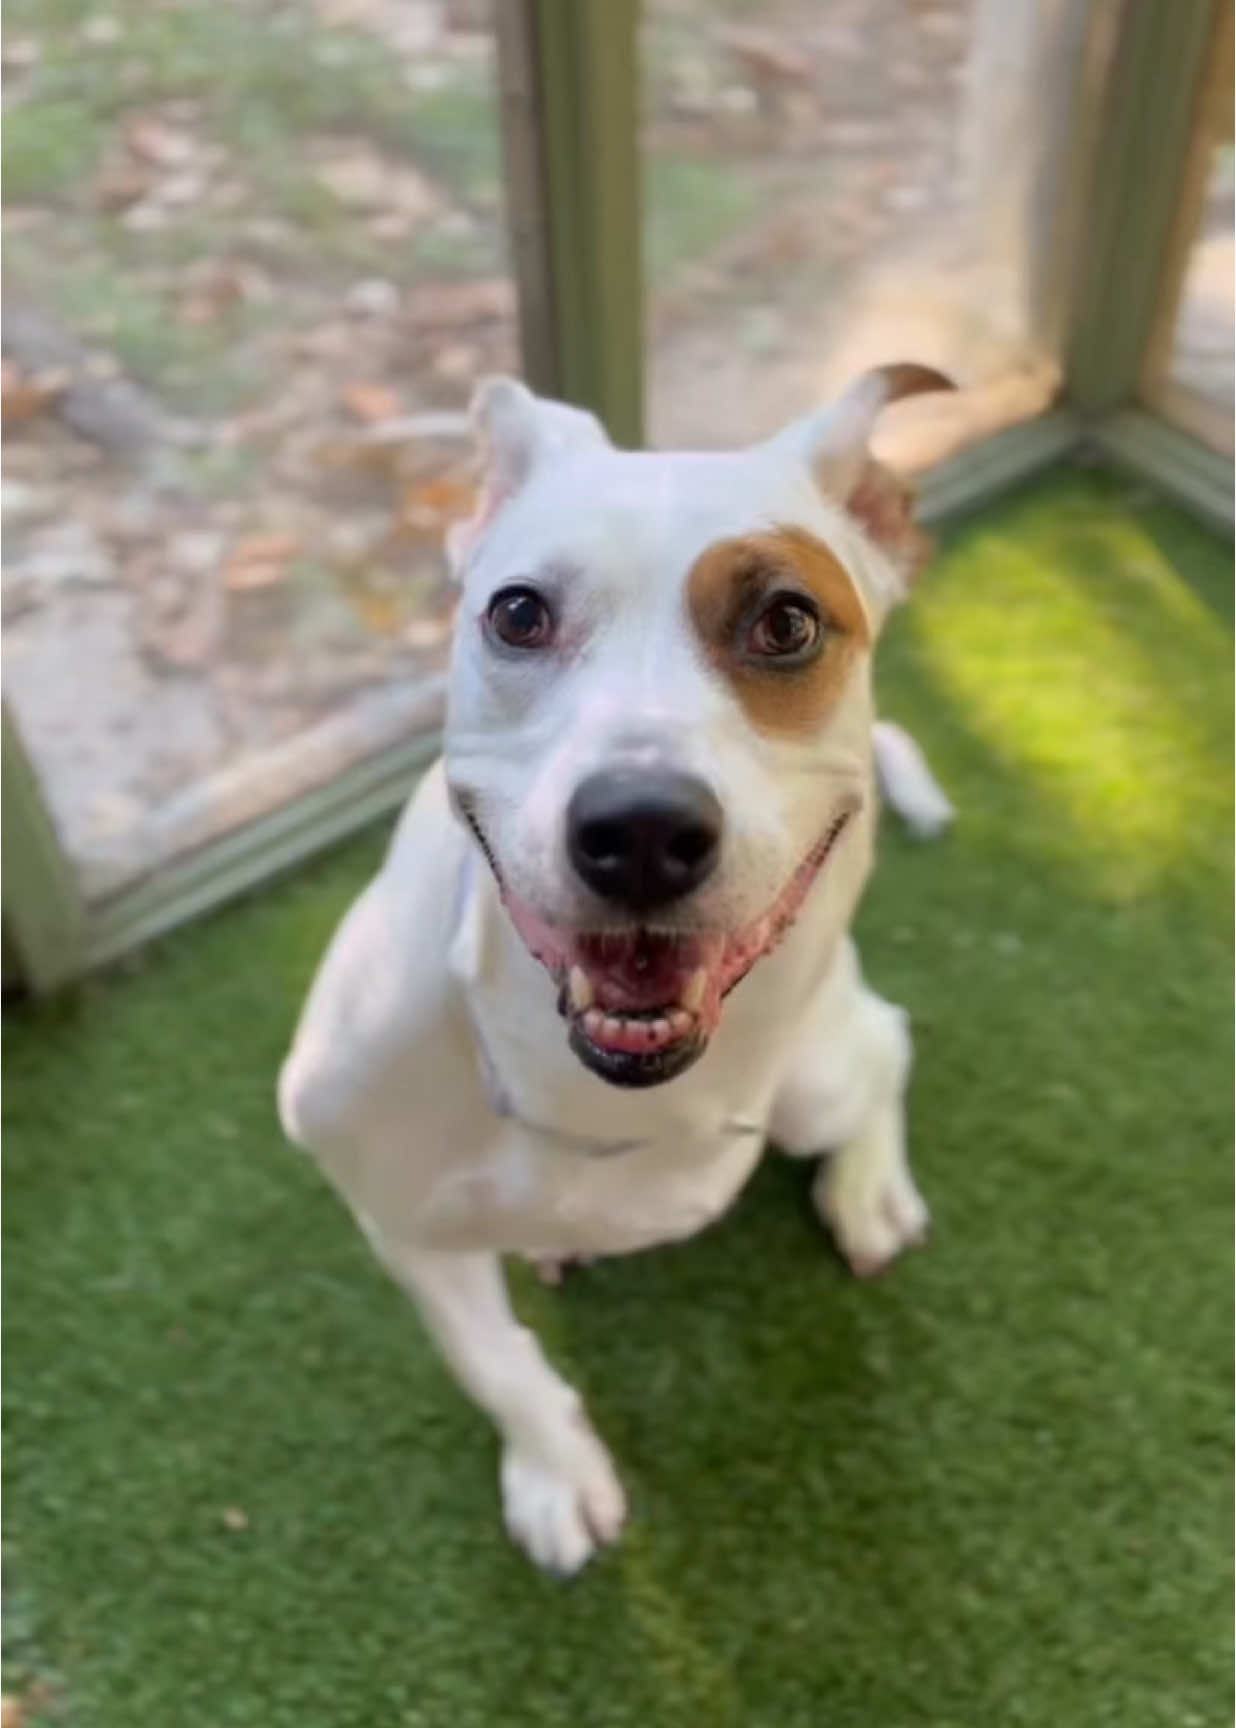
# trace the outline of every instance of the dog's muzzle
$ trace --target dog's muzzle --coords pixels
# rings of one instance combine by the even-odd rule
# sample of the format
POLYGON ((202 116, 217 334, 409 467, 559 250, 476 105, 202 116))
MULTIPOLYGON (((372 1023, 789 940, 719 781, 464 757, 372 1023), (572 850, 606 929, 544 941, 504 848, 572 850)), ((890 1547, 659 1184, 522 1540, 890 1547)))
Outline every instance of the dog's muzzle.
MULTIPOLYGON (((499 880, 504 904, 526 946, 559 985, 558 1008, 568 1023, 570 1047, 584 1065, 609 1083, 629 1087, 649 1087, 674 1078, 701 1056, 720 1020, 723 999, 788 930, 860 800, 848 800, 765 912, 741 930, 681 932, 657 924, 647 903, 637 908, 614 896, 626 915, 618 926, 590 930, 553 924, 499 880)), ((642 814, 643 831, 590 836, 595 862, 632 848, 636 862, 612 865, 616 879, 633 874, 638 884, 650 868, 654 874, 663 866, 647 863, 646 850, 665 850, 665 835, 687 832, 685 797, 675 808, 684 813, 681 828, 657 807, 655 823, 642 814)), ((716 826, 706 805, 693 802, 691 818, 701 837, 692 841, 693 861, 682 869, 711 870, 716 860, 707 858, 716 826)), ((674 899, 689 891, 678 886, 687 875, 673 873, 674 899)), ((474 819, 480 844, 489 849, 474 819)), ((588 805, 584 806, 585 821, 593 819, 588 805)))

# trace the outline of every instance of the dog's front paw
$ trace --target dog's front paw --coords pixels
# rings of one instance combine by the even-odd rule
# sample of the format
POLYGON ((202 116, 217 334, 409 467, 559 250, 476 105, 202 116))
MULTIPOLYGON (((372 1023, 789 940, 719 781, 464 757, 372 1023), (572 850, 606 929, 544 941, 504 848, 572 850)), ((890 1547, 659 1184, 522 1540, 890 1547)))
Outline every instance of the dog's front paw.
POLYGON ((576 1573, 592 1556, 598 1547, 616 1540, 626 1517, 625 1495, 608 1453, 581 1415, 566 1444, 556 1448, 552 1461, 509 1444, 504 1451, 501 1468, 504 1521, 509 1534, 541 1568, 563 1577, 576 1573))
POLYGON ((823 1162, 815 1180, 813 1196, 817 1211, 831 1231, 838 1248, 857 1277, 872 1277, 883 1271, 904 1250, 925 1244, 930 1230, 930 1213, 907 1168, 901 1164, 877 1170, 860 1161, 849 1161, 844 1153, 823 1162))

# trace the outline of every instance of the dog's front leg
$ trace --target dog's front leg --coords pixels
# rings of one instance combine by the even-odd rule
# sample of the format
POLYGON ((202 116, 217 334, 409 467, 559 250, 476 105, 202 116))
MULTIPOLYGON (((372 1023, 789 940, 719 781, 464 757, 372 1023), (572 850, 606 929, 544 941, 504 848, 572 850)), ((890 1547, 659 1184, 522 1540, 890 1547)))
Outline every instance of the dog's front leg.
POLYGON ((905 1143, 904 1098, 913 1052, 905 1015, 864 986, 852 944, 846 942, 816 1001, 811 1004, 773 1109, 769 1137, 790 1155, 824 1154, 813 1188, 814 1205, 855 1274, 868 1277, 884 1269, 903 1249, 923 1243, 929 1230, 929 1213, 910 1172, 905 1143))
POLYGON ((593 1431, 577 1393, 549 1366, 533 1333, 519 1323, 510 1308, 501 1263, 495 1254, 440 1252, 379 1241, 374 1243, 381 1258, 415 1302, 425 1324, 461 1384, 494 1421, 502 1437, 501 1483, 507 1532, 541 1567, 564 1576, 576 1572, 599 1546, 616 1539, 625 1517, 625 1497, 607 1450, 593 1431))

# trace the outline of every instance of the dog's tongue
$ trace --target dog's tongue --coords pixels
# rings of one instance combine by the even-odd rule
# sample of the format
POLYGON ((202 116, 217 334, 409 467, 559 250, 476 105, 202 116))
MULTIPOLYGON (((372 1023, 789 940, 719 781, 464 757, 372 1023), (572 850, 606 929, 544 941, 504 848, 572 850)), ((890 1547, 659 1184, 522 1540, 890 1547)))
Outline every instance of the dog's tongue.
POLYGON ((682 1004, 697 1014, 706 997, 712 995, 713 977, 725 940, 723 936, 677 936, 640 930, 629 933, 584 935, 576 940, 574 962, 585 971, 599 1005, 608 1010, 633 1012, 652 1011, 682 1004))

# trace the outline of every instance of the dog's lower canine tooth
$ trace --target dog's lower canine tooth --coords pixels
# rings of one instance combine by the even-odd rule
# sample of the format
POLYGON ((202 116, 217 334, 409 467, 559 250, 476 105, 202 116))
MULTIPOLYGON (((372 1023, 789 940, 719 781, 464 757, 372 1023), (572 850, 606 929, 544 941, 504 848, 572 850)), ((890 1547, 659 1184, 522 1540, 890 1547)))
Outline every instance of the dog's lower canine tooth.
POLYGON ((592 1006, 594 999, 594 993, 590 978, 580 966, 572 966, 569 973, 568 982, 571 1007, 578 1012, 583 1012, 592 1006))
POLYGON ((582 1024, 585 1031, 590 1037, 596 1037, 600 1032, 605 1018, 599 1009, 592 1007, 585 1012, 582 1018, 582 1024))
POLYGON ((682 1008, 692 1015, 698 1014, 703 1004, 707 989, 708 977, 706 969, 698 968, 689 978, 681 993, 680 1000, 682 1008))
POLYGON ((669 1016, 669 1024, 671 1029, 676 1036, 682 1036, 691 1028, 692 1015, 682 1009, 674 1009, 669 1016))

